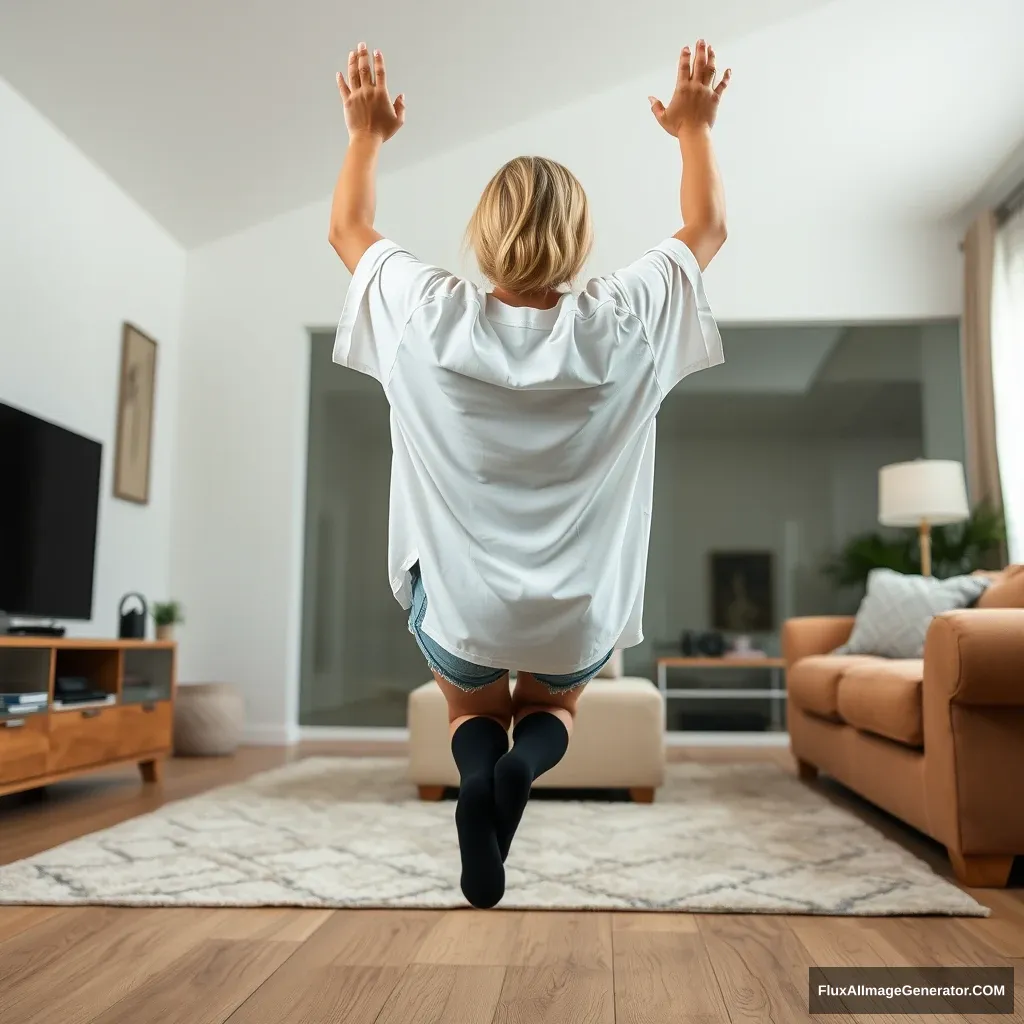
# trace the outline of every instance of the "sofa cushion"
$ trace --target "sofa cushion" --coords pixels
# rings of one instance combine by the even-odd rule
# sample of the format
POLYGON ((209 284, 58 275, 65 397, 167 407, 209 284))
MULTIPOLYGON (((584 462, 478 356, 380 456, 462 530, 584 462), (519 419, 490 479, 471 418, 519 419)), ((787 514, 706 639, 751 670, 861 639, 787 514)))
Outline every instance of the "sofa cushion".
POLYGON ((844 673, 838 684, 838 712, 843 721, 857 729, 914 747, 923 747, 922 702, 921 693, 924 663, 921 659, 891 660, 879 659, 876 663, 854 666, 844 673))
POLYGON ((945 579, 903 574, 884 568, 876 568, 868 574, 866 595, 861 603, 849 641, 834 653, 869 655, 900 659, 922 657, 927 632, 934 615, 972 606, 990 585, 990 581, 982 576, 966 575, 945 579))
POLYGON ((840 721, 837 701, 839 680, 845 672, 854 666, 884 664, 884 659, 867 656, 818 655, 803 658, 791 666, 787 674, 787 690, 789 699, 803 710, 822 717, 840 721))
POLYGON ((992 578, 990 587, 982 594, 977 603, 977 608, 1024 608, 1024 565, 1011 565, 1001 573, 995 574, 992 578))

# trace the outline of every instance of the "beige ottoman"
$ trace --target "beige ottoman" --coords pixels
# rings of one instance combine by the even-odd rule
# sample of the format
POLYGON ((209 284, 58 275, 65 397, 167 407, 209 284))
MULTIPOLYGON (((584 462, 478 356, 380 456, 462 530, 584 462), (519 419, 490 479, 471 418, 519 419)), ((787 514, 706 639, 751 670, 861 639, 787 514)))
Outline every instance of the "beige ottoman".
POLYGON ((177 687, 174 708, 174 752, 176 756, 192 756, 201 757, 226 756, 234 753, 241 741, 245 714, 244 697, 235 685, 223 683, 201 683, 197 684, 182 684, 177 687))
MULTIPOLYGON (((652 802, 655 790, 664 782, 665 762, 664 742, 665 726, 665 705, 656 687, 647 679, 626 677, 619 679, 594 679, 580 696, 573 734, 565 759, 535 782, 537 787, 576 788, 628 789, 637 802, 652 802)), ((423 799, 440 799, 445 787, 458 787, 459 774, 451 754, 446 701, 433 680, 410 692, 408 703, 409 753, 409 776, 423 799)))

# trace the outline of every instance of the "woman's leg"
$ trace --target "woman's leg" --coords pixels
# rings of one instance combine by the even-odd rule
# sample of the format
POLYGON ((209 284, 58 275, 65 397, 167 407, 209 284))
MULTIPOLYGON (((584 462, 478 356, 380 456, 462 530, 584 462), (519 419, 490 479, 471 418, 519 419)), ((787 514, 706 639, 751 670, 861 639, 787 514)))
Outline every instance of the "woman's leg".
POLYGON ((435 671, 433 675, 447 702, 449 715, 450 735, 454 735, 459 726, 471 718, 480 716, 492 719, 507 732, 512 721, 513 709, 508 672, 492 683, 474 689, 470 691, 462 689, 449 682, 435 671))
POLYGON ((507 672, 494 682, 471 690, 463 690, 435 672, 435 679, 447 699, 452 753, 460 773, 459 799, 456 809, 456 820, 462 864, 461 889, 472 906, 486 908, 495 906, 504 895, 504 871, 498 844, 494 788, 494 765, 508 750, 508 730, 512 713, 507 672))
POLYGON ((519 672, 512 700, 512 707, 515 724, 512 747, 495 766, 495 796, 497 807, 497 839, 503 862, 507 857, 512 839, 524 813, 533 782, 557 764, 566 752, 578 701, 585 683, 556 690, 541 682, 531 673, 519 672))
POLYGON ((528 715, 542 711, 552 714, 563 724, 570 735, 578 701, 586 684, 554 692, 546 685, 537 680, 532 673, 519 672, 511 700, 511 708, 514 721, 517 724, 528 715))

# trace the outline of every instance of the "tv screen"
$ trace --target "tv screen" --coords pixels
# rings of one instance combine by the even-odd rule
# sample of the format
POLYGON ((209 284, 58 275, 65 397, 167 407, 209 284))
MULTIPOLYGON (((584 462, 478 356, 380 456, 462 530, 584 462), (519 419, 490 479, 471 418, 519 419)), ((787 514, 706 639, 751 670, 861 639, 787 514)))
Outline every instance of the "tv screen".
POLYGON ((0 402, 0 610, 10 616, 76 619, 91 619, 102 444, 0 402))

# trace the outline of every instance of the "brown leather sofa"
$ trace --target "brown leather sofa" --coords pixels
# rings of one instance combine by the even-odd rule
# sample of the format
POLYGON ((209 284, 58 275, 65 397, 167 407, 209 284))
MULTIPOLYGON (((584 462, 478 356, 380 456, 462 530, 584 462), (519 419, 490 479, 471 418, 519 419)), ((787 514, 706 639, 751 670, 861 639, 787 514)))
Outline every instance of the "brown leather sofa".
POLYGON ((957 877, 968 886, 1005 887, 1015 855, 1024 855, 1024 564, 997 573, 975 608, 936 616, 929 627, 922 661, 829 654, 850 637, 853 617, 796 618, 785 622, 782 647, 787 664, 789 736, 802 779, 813 779, 820 770, 946 846, 957 877))

